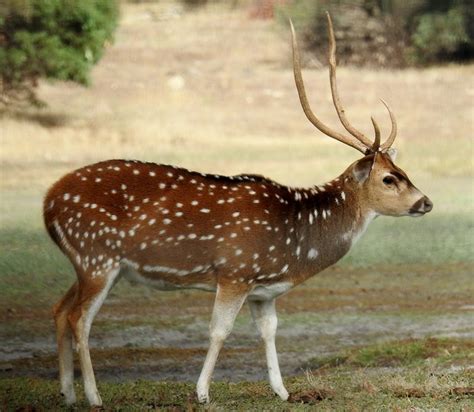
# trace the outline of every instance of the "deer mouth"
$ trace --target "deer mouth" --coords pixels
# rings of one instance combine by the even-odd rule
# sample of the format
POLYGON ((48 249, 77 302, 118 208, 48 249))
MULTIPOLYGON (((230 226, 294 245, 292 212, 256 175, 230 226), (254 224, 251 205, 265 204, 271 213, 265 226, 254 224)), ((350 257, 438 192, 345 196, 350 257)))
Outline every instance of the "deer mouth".
POLYGON ((426 214, 428 212, 423 211, 410 209, 409 213, 408 213, 410 217, 420 217, 426 214))

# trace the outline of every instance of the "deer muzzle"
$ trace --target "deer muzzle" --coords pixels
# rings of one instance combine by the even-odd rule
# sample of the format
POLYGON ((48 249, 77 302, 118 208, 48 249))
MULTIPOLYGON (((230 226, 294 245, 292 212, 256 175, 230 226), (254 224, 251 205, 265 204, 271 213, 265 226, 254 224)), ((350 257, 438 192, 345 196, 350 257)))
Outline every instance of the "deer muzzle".
POLYGON ((421 216, 431 211, 433 207, 433 203, 432 202, 427 196, 424 196, 414 203, 409 212, 410 216, 421 216))

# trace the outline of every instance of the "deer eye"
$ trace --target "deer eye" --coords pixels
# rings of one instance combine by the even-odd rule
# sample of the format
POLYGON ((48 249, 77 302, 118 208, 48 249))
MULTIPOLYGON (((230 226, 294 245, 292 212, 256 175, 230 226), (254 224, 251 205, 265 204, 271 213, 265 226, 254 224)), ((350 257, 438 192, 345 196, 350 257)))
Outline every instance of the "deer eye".
POLYGON ((386 185, 391 185, 395 183, 395 179, 391 176, 387 176, 383 178, 383 183, 386 185))

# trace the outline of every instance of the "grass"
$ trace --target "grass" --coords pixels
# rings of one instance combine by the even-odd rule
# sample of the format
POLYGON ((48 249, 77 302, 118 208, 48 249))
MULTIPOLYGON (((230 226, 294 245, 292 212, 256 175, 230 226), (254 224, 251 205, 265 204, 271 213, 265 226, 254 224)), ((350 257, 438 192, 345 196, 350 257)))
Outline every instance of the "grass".
POLYGON ((384 342, 359 348, 354 348, 343 353, 339 353, 330 357, 324 358, 313 358, 308 363, 308 369, 317 369, 343 365, 361 367, 380 367, 419 366, 429 360, 430 366, 448 366, 453 365, 459 360, 468 359, 472 359, 474 355, 474 343, 469 340, 463 340, 448 338, 439 339, 431 338, 423 339, 411 339, 400 341, 384 342))
MULTIPOLYGON (((280 327, 277 342, 286 383, 293 395, 290 405, 275 398, 264 379, 264 357, 245 307, 217 365, 217 381, 211 388, 214 403, 205 408, 197 405, 191 393, 207 347, 207 327, 214 295, 193 291, 159 293, 121 281, 112 292, 94 323, 92 353, 106 410, 141 410, 145 409, 270 410, 472 410, 472 329, 474 197, 472 151, 472 65, 386 71, 342 67, 338 71, 339 90, 349 118, 359 129, 371 134, 369 117, 373 113, 387 134, 389 122, 377 97, 387 98, 396 113, 400 130, 396 145, 400 153, 398 162, 415 184, 434 201, 434 211, 421 219, 378 218, 345 259, 279 299, 280 327)), ((196 170, 222 174, 259 173, 289 185, 307 186, 327 181, 342 172, 358 155, 351 149, 319 134, 307 123, 301 111, 292 78, 288 35, 267 21, 250 21, 244 11, 211 6, 194 13, 180 13, 174 1, 124 5, 117 41, 93 72, 93 87, 85 89, 69 84, 40 84, 40 96, 50 104, 47 110, 3 114, 0 118, 0 316, 0 410, 56 410, 64 408, 59 393, 50 308, 75 279, 70 264, 47 237, 42 224, 41 201, 47 187, 67 171, 84 164, 108 158, 135 158, 184 166, 196 170), (174 87, 176 75, 184 81, 184 88, 174 87)), ((330 125, 338 124, 330 99, 327 71, 308 66, 304 74, 310 100, 319 116, 330 125)), ((87 408, 78 382, 79 410, 87 408)))
MULTIPOLYGON (((283 402, 274 396, 265 382, 249 382, 235 383, 221 382, 212 384, 211 391, 213 402, 207 407, 199 406, 194 396, 194 385, 190 383, 138 381, 117 384, 99 383, 99 389, 107 410, 125 411, 150 409, 169 410, 227 410, 232 409, 245 410, 257 408, 261 410, 311 410, 316 407, 320 410, 368 409, 372 410, 391 409, 400 410, 417 407, 467 411, 471 410, 474 391, 474 373, 465 369, 439 370, 439 366, 455 362, 458 356, 472 356, 472 342, 453 339, 426 339, 418 341, 414 340, 391 342, 383 346, 370 346, 357 349, 321 363, 309 365, 304 375, 290 379, 286 382, 291 394, 290 403, 283 402), (397 369, 381 368, 396 365, 397 369)), ((4 410, 17 410, 21 408, 34 408, 39 411, 63 408, 62 400, 58 393, 58 382, 41 379, 13 378, 3 380, 0 392, 0 401, 5 406, 4 410)), ((79 410, 88 409, 80 394, 79 410)), ((82 386, 76 383, 76 390, 79 394, 82 386)))

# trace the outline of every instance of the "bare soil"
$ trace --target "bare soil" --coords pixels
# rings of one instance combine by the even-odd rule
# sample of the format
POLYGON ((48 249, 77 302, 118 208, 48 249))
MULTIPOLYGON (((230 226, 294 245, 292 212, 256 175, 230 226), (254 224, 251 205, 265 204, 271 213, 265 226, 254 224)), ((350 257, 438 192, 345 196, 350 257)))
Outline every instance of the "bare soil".
MULTIPOLYGON (((363 276, 367 269, 333 268, 279 299, 280 324, 277 339, 282 373, 287 377, 299 375, 305 370, 310 359, 331 356, 345 349, 376 343, 410 338, 443 337, 470 339, 474 338, 470 292, 464 294, 457 291, 431 291, 429 281, 414 289, 402 277, 400 286, 393 288, 388 281, 383 287, 367 287, 375 281, 363 276), (332 288, 327 289, 327 282, 337 281, 332 288)), ((208 342, 208 323, 212 306, 212 294, 195 291, 166 293, 128 285, 125 280, 112 293, 97 318, 91 333, 91 351, 97 375, 100 380, 118 382, 139 379, 157 380, 196 381, 206 353, 208 342)), ((58 375, 53 323, 47 309, 31 311, 23 305, 4 309, 2 323, 6 326, 0 333, 0 378, 24 376, 54 378, 58 375)), ((233 381, 256 381, 266 379, 265 355, 249 315, 248 309, 244 307, 220 357, 215 374, 216 380, 233 381)), ((408 272, 407 277, 415 275, 408 272)))

